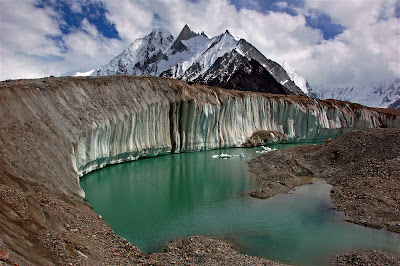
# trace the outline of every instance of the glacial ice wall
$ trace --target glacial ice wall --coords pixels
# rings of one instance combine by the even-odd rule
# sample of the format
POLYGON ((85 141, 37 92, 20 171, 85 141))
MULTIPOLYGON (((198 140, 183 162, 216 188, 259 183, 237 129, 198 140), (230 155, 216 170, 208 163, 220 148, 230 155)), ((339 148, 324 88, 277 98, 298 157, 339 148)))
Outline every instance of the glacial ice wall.
POLYGON ((241 146, 255 133, 262 131, 277 132, 289 141, 310 141, 338 136, 350 130, 377 127, 400 127, 400 112, 370 108, 355 104, 337 101, 321 101, 305 97, 273 95, 249 92, 233 91, 189 84, 176 80, 151 77, 110 76, 104 77, 60 78, 4 82, 0 83, 0 119, 1 149, 0 176, 7 169, 13 169, 13 175, 25 180, 41 183, 53 191, 73 195, 83 196, 78 177, 106 165, 166 153, 241 146))
POLYGON ((139 157, 154 156, 161 154, 203 150, 227 147, 240 147, 255 133, 261 131, 271 131, 283 133, 288 142, 305 142, 322 140, 337 137, 354 129, 395 126, 392 120, 368 108, 353 109, 348 105, 329 105, 325 103, 309 99, 305 102, 267 95, 251 93, 239 94, 221 90, 210 90, 207 96, 211 102, 194 93, 187 99, 170 102, 151 104, 144 109, 135 113, 118 113, 110 120, 94 124, 92 128, 77 141, 75 153, 75 162, 79 176, 109 164, 138 159, 139 157))

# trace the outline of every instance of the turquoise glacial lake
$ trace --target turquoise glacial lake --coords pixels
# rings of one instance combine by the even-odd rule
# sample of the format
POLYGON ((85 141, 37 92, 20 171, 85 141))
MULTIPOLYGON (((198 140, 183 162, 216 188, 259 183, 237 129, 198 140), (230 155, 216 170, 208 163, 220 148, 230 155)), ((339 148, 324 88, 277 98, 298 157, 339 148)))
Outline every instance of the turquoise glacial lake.
MULTIPOLYGON (((400 236, 384 230, 376 230, 345 222, 344 214, 333 210, 329 194, 331 186, 321 181, 299 187, 289 194, 281 194, 266 200, 251 198, 247 192, 257 187, 257 182, 248 169, 246 161, 260 155, 255 152, 261 148, 234 148, 208 151, 167 155, 114 165, 92 172, 81 178, 80 183, 96 212, 101 215, 118 235, 125 238, 144 252, 161 252, 165 244, 170 241, 196 235, 203 235, 220 239, 233 244, 238 251, 249 255, 258 256, 286 263, 305 265, 320 265, 327 256, 352 249, 382 249, 400 254, 400 236), (233 157, 229 159, 212 158, 212 155, 223 153, 235 155, 244 154, 245 158, 233 157)), ((275 148, 290 147, 289 143, 269 146, 275 148)))

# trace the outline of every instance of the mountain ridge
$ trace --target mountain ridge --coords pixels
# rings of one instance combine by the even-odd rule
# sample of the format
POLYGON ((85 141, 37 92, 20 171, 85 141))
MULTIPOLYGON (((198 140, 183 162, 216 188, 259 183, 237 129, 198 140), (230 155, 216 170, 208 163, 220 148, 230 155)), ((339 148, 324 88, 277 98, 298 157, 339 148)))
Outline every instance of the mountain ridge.
POLYGON ((117 74, 128 74, 140 76, 146 75, 168 77, 200 84, 211 85, 232 89, 247 90, 251 89, 255 91, 284 94, 295 94, 304 95, 308 93, 299 88, 282 66, 266 57, 255 47, 244 39, 240 39, 227 30, 221 34, 210 38, 204 32, 198 33, 194 31, 186 24, 175 40, 168 30, 157 28, 148 35, 135 41, 119 55, 113 59, 107 64, 97 69, 92 75, 97 76, 117 74), (230 66, 224 66, 221 62, 231 58, 230 66), (237 80, 238 76, 246 79, 247 85, 237 80), (230 80, 234 76, 236 80, 230 80), (249 71, 254 69, 259 71, 249 71), (262 80, 268 84, 261 82, 262 80))
POLYGON ((320 99, 334 99, 354 102, 367 106, 376 107, 398 109, 400 108, 400 78, 388 81, 383 81, 360 85, 342 88, 320 88, 318 87, 314 88, 313 93, 315 93, 316 97, 320 99))

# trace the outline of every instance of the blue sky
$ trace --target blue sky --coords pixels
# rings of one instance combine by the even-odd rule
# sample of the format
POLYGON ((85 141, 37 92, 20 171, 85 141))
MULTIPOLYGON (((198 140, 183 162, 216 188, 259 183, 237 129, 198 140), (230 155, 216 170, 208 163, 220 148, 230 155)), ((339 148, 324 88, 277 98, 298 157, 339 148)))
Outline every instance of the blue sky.
POLYGON ((107 19, 106 14, 107 10, 103 3, 101 2, 90 1, 84 2, 79 7, 75 7, 68 1, 57 1, 43 0, 39 0, 35 2, 35 7, 43 9, 47 7, 52 9, 61 16, 61 19, 65 21, 65 24, 61 24, 59 25, 62 35, 69 34, 76 29, 82 29, 82 22, 85 17, 91 24, 95 25, 98 30, 102 33, 102 35, 108 38, 115 38, 119 39, 118 31, 117 31, 112 23, 107 19))
POLYGON ((236 35, 249 41, 269 58, 280 63, 287 61, 314 86, 322 86, 333 83, 342 86, 363 82, 384 80, 400 76, 400 56, 399 47, 400 26, 399 22, 400 4, 395 0, 349 0, 343 1, 315 0, 120 0, 4 0, 0 2, 1 58, 0 79, 28 77, 36 77, 86 71, 105 64, 129 45, 134 39, 142 37, 150 32, 153 27, 162 27, 168 29, 175 37, 186 23, 190 24, 195 30, 204 31, 210 36, 214 36, 228 29, 236 35))

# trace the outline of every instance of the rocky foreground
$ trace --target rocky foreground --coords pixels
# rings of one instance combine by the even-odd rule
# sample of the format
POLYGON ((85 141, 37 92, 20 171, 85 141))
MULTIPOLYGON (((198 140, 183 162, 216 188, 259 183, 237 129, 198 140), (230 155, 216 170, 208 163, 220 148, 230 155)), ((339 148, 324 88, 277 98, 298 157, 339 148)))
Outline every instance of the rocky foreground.
POLYGON ((93 211, 90 205, 72 200, 62 196, 57 196, 41 186, 27 184, 25 191, 0 184, 0 228, 2 232, 0 244, 0 264, 5 263, 11 265, 104 265, 169 265, 173 264, 192 265, 283 265, 266 259, 241 254, 234 250, 231 245, 222 241, 201 236, 197 236, 172 242, 167 245, 163 253, 157 253, 149 254, 143 253, 126 240, 116 235, 105 221, 93 211))
MULTIPOLYGON (((296 147, 276 151, 254 159, 249 162, 250 169, 261 182, 260 189, 250 192, 251 196, 259 198, 267 198, 280 193, 286 193, 299 185, 307 183, 310 177, 325 178, 327 182, 333 186, 331 197, 336 209, 343 212, 349 217, 348 221, 354 223, 378 229, 384 228, 400 234, 400 129, 371 129, 359 131, 353 131, 340 138, 321 145, 315 145, 296 147)), ((382 253, 378 256, 376 251, 348 253, 340 256, 336 261, 340 266, 347 262, 352 264, 354 260, 374 263, 375 259, 382 258, 382 264, 400 264, 400 257, 386 253, 382 253)))

